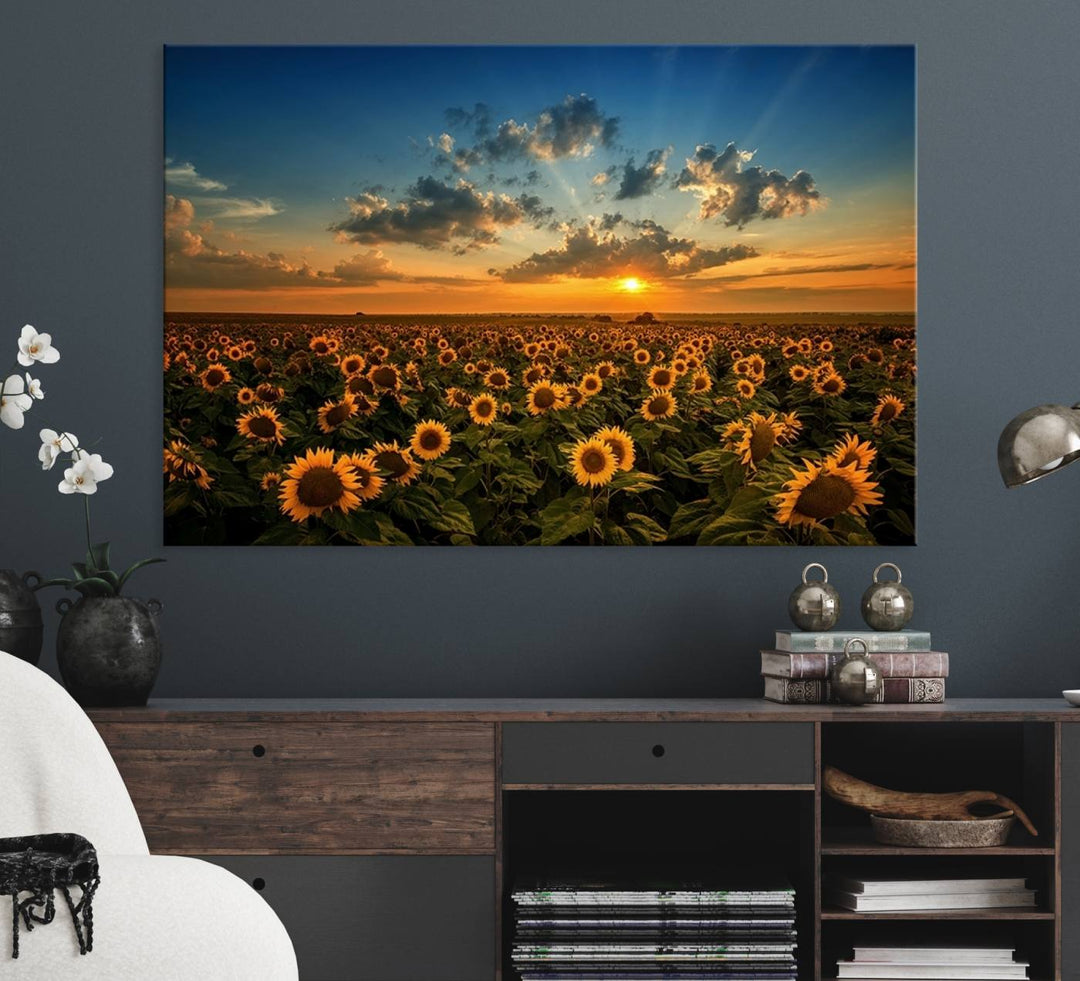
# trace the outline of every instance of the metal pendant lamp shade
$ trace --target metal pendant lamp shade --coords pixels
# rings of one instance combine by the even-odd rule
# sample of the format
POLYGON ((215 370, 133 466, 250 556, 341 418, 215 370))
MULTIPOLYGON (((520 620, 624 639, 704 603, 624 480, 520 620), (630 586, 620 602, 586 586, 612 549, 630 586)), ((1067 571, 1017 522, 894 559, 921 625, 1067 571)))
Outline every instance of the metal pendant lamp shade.
POLYGON ((1015 417, 1002 431, 998 445, 998 463, 1002 478, 1007 487, 1017 487, 1031 482, 1060 469, 1080 458, 1080 406, 1042 405, 1028 410, 1015 417))

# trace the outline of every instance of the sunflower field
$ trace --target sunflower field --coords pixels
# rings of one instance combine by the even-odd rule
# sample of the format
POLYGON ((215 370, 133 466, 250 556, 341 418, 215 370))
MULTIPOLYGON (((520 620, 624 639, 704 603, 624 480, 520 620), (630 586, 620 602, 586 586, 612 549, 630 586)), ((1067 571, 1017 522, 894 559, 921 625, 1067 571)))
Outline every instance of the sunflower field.
POLYGON ((373 545, 840 545, 909 544, 914 541, 916 348, 914 319, 902 316, 812 315, 677 318, 661 322, 647 313, 631 320, 559 316, 324 317, 166 314, 164 349, 164 500, 166 544, 373 545))

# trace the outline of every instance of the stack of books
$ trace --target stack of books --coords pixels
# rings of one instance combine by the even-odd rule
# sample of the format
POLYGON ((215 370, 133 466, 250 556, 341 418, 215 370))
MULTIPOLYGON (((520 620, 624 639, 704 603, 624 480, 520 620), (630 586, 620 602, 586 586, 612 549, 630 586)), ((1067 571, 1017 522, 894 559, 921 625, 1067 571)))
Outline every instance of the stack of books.
POLYGON ((1034 908, 1036 904, 1035 891, 1026 887, 1025 878, 950 878, 918 879, 898 877, 890 878, 854 878, 831 875, 826 881, 826 898, 828 902, 843 909, 861 912, 914 911, 965 909, 1034 908))
POLYGON ((1027 979, 1029 962, 1015 960, 1015 948, 992 947, 924 946, 904 946, 900 947, 856 947, 853 959, 838 962, 838 977, 852 981, 876 981, 880 979, 934 979, 938 981, 989 981, 993 979, 1027 979))
POLYGON ((873 661, 883 673, 884 686, 876 701, 887 703, 942 703, 945 698, 945 681, 949 672, 949 657, 947 652, 933 651, 929 632, 912 630, 892 631, 844 631, 810 632, 780 630, 776 632, 775 648, 761 651, 761 673, 764 678, 764 698, 773 701, 796 704, 817 704, 835 701, 828 678, 832 665, 842 658, 845 645, 851 638, 865 641, 873 661))
POLYGON ((697 981, 733 981, 737 979, 793 981, 797 978, 795 912, 795 896, 792 888, 723 890, 692 884, 625 884, 574 882, 563 879, 552 883, 533 883, 513 891, 514 917, 513 964, 522 981, 652 981, 656 979, 693 979, 697 981))

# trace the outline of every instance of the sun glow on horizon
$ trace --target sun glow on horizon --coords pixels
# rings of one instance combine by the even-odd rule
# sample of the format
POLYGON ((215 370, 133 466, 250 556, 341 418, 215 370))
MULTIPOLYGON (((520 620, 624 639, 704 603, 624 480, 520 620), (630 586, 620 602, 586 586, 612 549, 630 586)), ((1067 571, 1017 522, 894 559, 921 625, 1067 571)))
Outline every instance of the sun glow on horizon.
POLYGON ((626 277, 621 280, 618 285, 618 289, 623 292, 632 293, 636 293, 644 290, 646 285, 643 281, 636 277, 626 277))

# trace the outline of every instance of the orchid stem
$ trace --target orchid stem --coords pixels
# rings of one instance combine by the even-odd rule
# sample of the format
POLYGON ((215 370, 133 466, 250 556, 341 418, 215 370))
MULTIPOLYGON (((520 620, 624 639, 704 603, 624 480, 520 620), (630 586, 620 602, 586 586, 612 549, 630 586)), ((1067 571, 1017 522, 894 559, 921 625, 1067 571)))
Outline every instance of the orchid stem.
POLYGON ((88 495, 84 495, 85 513, 86 537, 88 550, 88 554, 92 554, 91 533, 90 508, 90 500, 88 495))

